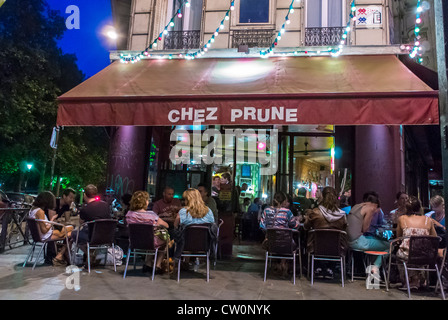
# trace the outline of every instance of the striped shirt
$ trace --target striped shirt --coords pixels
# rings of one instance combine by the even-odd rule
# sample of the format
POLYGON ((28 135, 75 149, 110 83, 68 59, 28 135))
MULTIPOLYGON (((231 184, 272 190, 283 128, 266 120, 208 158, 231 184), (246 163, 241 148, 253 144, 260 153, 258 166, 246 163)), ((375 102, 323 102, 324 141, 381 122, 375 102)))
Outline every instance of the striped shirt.
POLYGON ((299 224, 299 221, 295 219, 292 213, 289 209, 285 208, 281 208, 279 209, 271 207, 268 207, 263 210, 260 222, 260 228, 264 229, 271 228, 298 228, 299 224))

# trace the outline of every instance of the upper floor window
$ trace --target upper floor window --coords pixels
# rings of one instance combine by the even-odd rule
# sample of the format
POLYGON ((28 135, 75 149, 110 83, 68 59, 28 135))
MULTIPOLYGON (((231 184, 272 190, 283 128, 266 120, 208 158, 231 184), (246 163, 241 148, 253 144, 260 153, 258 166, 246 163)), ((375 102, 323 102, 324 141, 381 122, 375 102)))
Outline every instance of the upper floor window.
POLYGON ((343 11, 345 0, 306 0, 306 24, 308 28, 323 27, 340 27, 346 24, 343 20, 343 11))
POLYGON ((269 0, 240 0, 240 4, 239 23, 269 23, 269 0))

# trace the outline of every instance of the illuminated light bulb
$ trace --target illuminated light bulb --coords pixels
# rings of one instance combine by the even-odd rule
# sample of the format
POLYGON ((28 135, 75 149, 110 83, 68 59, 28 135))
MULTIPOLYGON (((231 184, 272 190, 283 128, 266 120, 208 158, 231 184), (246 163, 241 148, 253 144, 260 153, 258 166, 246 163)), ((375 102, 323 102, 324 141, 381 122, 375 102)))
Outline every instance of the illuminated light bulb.
POLYGON ((168 34, 168 30, 166 29, 164 29, 163 34, 166 34, 164 35, 168 34))
POLYGON ((285 30, 283 27, 280 31, 281 35, 282 34, 286 31, 285 30))
POLYGON ((290 8, 290 11, 289 11, 291 14, 294 13, 294 8, 290 8))
POLYGON ((420 19, 422 18, 417 18, 416 21, 417 24, 420 24, 422 20, 420 19))
POLYGON ((277 39, 280 40, 281 40, 281 35, 278 35, 277 39))
POLYGON ((419 46, 420 44, 419 40, 418 42, 417 40, 415 43, 415 46, 419 46))
POLYGON ((227 14, 225 17, 225 20, 229 20, 229 16, 227 14))
POLYGON ((356 21, 357 19, 356 15, 354 18, 353 16, 353 21, 356 21))
POLYGON ((424 9, 420 6, 418 7, 417 8, 417 12, 421 13, 423 10, 424 9))
POLYGON ((187 1, 185 4, 187 8, 188 7, 189 9, 190 5, 190 2, 187 1))
POLYGON ((418 27, 415 28, 415 33, 419 33, 420 32, 420 28, 418 27))
POLYGON ((290 20, 288 18, 286 21, 286 24, 290 24, 290 20))
POLYGON ((214 40, 216 39, 212 38, 210 40, 212 43, 216 41, 214 40))
POLYGON ((218 34, 218 31, 215 31, 214 35, 217 36, 218 36, 219 32, 218 34))
POLYGON ((224 29, 224 24, 221 24, 220 27, 220 29, 224 29))
POLYGON ((347 37, 347 34, 344 33, 342 37, 344 39, 348 38, 347 37))
POLYGON ((346 29, 346 30, 348 33, 351 29, 349 25, 346 29))
POLYGON ((180 11, 177 15, 178 18, 182 18, 182 14, 180 11))
POLYGON ((175 25, 173 21, 171 21, 170 24, 171 27, 175 27, 173 26, 175 25))
POLYGON ((157 42, 154 42, 152 46, 155 47, 157 47, 157 42))

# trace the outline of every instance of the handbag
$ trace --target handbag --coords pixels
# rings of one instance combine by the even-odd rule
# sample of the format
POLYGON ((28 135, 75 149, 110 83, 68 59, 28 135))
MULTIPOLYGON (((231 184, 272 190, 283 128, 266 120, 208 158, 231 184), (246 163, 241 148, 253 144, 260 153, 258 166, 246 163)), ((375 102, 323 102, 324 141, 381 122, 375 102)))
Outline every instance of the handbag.
POLYGON ((375 237, 379 239, 384 241, 388 241, 392 238, 393 234, 392 230, 387 229, 383 227, 377 227, 375 230, 375 237))

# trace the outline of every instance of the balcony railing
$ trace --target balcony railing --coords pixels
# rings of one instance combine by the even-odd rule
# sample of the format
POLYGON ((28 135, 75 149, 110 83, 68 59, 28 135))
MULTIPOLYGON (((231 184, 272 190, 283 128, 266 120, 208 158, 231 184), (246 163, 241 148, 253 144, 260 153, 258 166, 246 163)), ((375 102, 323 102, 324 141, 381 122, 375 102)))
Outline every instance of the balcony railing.
POLYGON ((164 42, 164 49, 198 49, 200 46, 200 30, 191 30, 189 31, 170 31, 165 35, 164 42))
POLYGON ((306 28, 305 33, 305 46, 331 46, 338 45, 342 39, 342 36, 344 32, 345 27, 315 27, 311 28, 306 28))
POLYGON ((257 30, 252 29, 248 30, 234 30, 233 35, 232 48, 236 48, 241 45, 246 45, 250 48, 257 47, 267 47, 271 46, 273 40, 274 30, 257 30))

